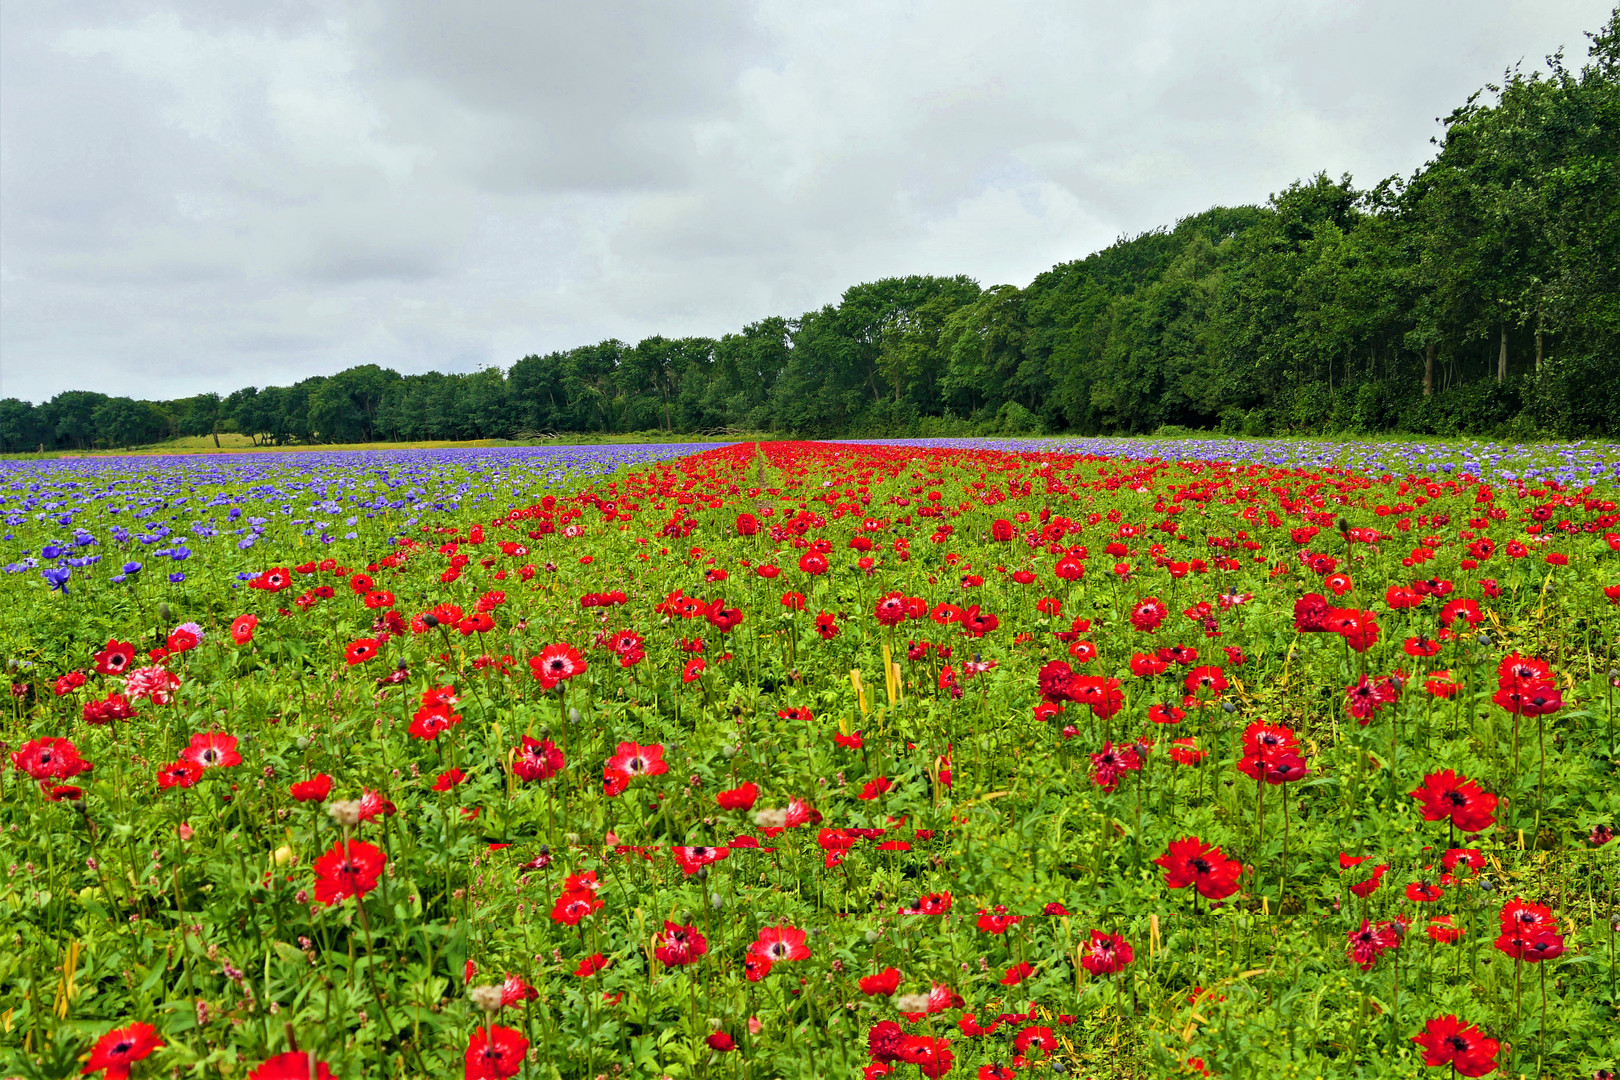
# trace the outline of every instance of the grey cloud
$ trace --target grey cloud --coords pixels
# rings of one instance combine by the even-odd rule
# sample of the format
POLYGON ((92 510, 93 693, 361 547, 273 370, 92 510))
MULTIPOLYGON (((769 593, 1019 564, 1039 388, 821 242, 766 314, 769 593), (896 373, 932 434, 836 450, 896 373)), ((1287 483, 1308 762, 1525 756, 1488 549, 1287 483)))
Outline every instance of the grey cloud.
POLYGON ((371 361, 407 370, 462 370, 608 337, 725 332, 768 314, 794 314, 836 299, 845 286, 882 275, 931 272, 1020 284, 1057 262, 1218 203, 1254 202, 1320 169, 1370 182, 1420 165, 1439 117, 1506 67, 1564 46, 1575 59, 1609 10, 1607 0, 1155 2, 881 4, 784 0, 695 4, 350 0, 346 3, 84 2, 0 6, 0 394, 35 398, 90 385, 151 398, 287 381, 371 361))
POLYGON ((684 123, 727 106, 736 76, 759 41, 748 13, 740 4, 685 5, 653 0, 587 4, 510 0, 473 5, 402 3, 384 5, 367 13, 365 24, 374 31, 364 46, 366 67, 384 82, 412 83, 458 107, 489 136, 468 160, 478 181, 499 190, 665 188, 683 183, 691 142, 684 123))

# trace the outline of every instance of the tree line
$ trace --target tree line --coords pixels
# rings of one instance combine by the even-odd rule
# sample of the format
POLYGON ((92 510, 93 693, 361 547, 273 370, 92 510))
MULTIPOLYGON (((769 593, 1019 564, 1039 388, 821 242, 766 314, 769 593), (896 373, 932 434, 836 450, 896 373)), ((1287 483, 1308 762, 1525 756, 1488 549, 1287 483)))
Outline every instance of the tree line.
POLYGON ((1320 174, 1274 195, 1263 205, 1212 209, 1045 271, 1027 287, 981 287, 967 276, 891 278, 852 286, 837 302, 795 317, 770 317, 718 338, 611 340, 466 374, 402 374, 370 363, 288 385, 154 402, 72 390, 41 404, 0 400, 0 446, 7 450, 130 446, 232 430, 269 444, 523 437, 573 433, 766 431, 821 436, 1148 432, 1215 428, 1238 434, 1410 432, 1508 437, 1613 435, 1620 431, 1620 8, 1576 71, 1555 55, 1541 72, 1511 71, 1448 115, 1434 157, 1412 175, 1363 188, 1320 174))

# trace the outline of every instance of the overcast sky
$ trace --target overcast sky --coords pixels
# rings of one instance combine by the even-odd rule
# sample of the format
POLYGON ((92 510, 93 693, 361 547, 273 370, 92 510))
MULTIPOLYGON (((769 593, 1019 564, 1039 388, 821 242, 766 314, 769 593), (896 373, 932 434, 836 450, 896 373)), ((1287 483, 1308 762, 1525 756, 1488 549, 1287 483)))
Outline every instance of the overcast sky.
POLYGON ((0 6, 0 395, 39 400, 69 388, 160 398, 289 382, 371 361, 408 372, 462 371, 607 338, 723 333, 770 314, 793 315, 835 300, 848 285, 889 275, 967 273, 983 284, 1026 284, 1041 270, 1215 204, 1254 202, 1321 169, 1366 183, 1420 166, 1442 115, 1517 61, 1532 69, 1558 47, 1579 62, 1610 0, 1276 0, 1272 2, 771 2, 702 3, 509 0, 204 0, 175 3, 21 0, 0 6))

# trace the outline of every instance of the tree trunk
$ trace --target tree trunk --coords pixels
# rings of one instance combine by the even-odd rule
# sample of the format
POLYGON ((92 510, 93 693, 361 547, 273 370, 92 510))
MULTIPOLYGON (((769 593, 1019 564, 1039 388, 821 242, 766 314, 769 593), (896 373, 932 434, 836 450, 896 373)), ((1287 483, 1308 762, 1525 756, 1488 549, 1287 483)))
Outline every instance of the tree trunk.
POLYGON ((1500 331, 1500 343, 1498 357, 1497 379, 1498 383, 1505 383, 1507 376, 1509 359, 1508 354, 1508 338, 1505 324, 1503 324, 1500 331))
POLYGON ((1544 357, 1544 350, 1543 333, 1542 328, 1538 325, 1535 338, 1536 347, 1535 362, 1535 370, 1538 375, 1541 369, 1544 357))
POLYGON ((1423 380, 1423 393, 1425 398, 1433 396, 1434 370, 1435 360, 1437 349, 1437 343, 1431 342, 1427 347, 1425 358, 1425 366, 1423 380))

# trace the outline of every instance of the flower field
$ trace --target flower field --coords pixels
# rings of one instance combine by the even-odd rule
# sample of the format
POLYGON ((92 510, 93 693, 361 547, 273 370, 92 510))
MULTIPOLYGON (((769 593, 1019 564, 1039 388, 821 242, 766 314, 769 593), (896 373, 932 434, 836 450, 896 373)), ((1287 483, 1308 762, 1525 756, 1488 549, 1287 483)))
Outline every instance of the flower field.
POLYGON ((1620 1059, 1620 795, 1615 708, 1620 627, 1620 515, 1613 449, 1595 445, 1445 461, 1400 447, 1343 456, 1272 442, 1132 452, 1126 445, 782 443, 0 462, 0 649, 9 673, 0 827, 0 1072, 26 1078, 695 1077, 1607 1077, 1620 1059))

